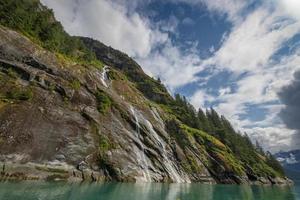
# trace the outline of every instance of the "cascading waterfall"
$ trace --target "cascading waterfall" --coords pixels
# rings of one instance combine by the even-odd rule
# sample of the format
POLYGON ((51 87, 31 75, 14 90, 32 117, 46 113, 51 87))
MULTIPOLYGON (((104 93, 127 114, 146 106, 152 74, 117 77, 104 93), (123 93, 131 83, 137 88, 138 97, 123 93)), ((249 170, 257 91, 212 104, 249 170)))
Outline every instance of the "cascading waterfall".
POLYGON ((136 129, 135 133, 138 140, 138 142, 142 149, 136 151, 137 153, 137 160, 142 169, 143 176, 143 180, 140 181, 144 182, 150 182, 152 181, 151 176, 149 172, 149 165, 146 158, 145 153, 145 149, 144 145, 140 140, 141 135, 140 134, 140 126, 138 117, 135 110, 132 106, 130 106, 130 110, 133 115, 135 119, 136 129))
MULTIPOLYGON (((147 119, 150 132, 152 132, 154 137, 156 138, 156 140, 160 142, 162 147, 163 153, 163 159, 164 157, 166 167, 168 170, 170 177, 177 182, 181 183, 185 182, 187 183, 191 183, 191 181, 188 176, 188 175, 183 172, 182 172, 181 176, 178 172, 178 170, 176 170, 176 164, 174 167, 174 162, 171 161, 168 156, 168 152, 166 149, 166 143, 162 138, 162 137, 158 135, 156 131, 154 129, 152 124, 147 119)), ((163 129, 165 129, 165 125, 156 108, 154 106, 152 109, 151 107, 151 112, 155 119, 160 125, 163 129)))
POLYGON ((163 129, 165 126, 164 122, 161 118, 156 108, 154 107, 153 106, 150 110, 152 114, 155 119, 159 124, 163 129))
POLYGON ((107 71, 108 73, 109 71, 109 70, 108 66, 104 66, 103 70, 101 74, 101 78, 100 76, 102 84, 106 87, 108 87, 107 81, 108 81, 107 71))
MULTIPOLYGON (((131 113, 134 115, 136 124, 137 124, 137 128, 136 132, 140 138, 140 123, 141 123, 146 126, 146 127, 156 143, 160 147, 161 153, 163 160, 163 165, 165 166, 166 170, 173 182, 179 183, 190 182, 189 178, 187 177, 182 178, 178 171, 174 165, 174 163, 169 159, 168 152, 166 148, 167 144, 166 143, 157 133, 154 129, 152 124, 151 123, 151 122, 144 118, 142 114, 138 112, 136 112, 134 108, 130 106, 131 113)), ((139 156, 143 159, 142 163, 146 163, 146 167, 148 165, 145 158, 144 148, 144 144, 141 144, 141 145, 143 149, 143 155, 139 156)), ((157 116, 157 119, 161 119, 161 118, 157 116)), ((146 170, 145 172, 148 177, 146 170)))
POLYGON ((166 144, 164 140, 160 137, 154 129, 152 125, 148 120, 144 119, 146 123, 147 128, 155 139, 161 148, 162 152, 161 151, 164 162, 164 164, 170 177, 174 182, 178 183, 191 182, 188 180, 186 180, 181 177, 174 166, 173 162, 169 159, 166 148, 166 144))

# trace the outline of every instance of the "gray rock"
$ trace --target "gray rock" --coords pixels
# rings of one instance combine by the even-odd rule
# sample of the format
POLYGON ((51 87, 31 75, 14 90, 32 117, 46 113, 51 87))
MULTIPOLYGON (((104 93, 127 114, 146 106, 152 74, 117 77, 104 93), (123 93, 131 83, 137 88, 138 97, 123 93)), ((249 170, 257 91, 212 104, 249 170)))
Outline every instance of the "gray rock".
POLYGON ((55 156, 56 159, 60 161, 65 161, 66 157, 62 154, 59 154, 55 156))
POLYGON ((88 164, 84 161, 82 161, 77 165, 77 169, 81 171, 86 170, 88 168, 88 164))

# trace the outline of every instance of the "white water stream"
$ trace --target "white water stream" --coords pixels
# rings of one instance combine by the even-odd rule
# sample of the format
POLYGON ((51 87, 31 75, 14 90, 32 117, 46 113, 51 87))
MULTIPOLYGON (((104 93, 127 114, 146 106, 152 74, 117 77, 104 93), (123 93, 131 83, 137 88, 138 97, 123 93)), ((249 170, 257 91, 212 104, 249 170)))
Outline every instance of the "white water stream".
POLYGON ((147 128, 155 139, 161 148, 161 154, 163 158, 164 162, 163 164, 164 164, 170 177, 173 181, 177 183, 181 183, 186 182, 185 180, 181 178, 181 177, 175 168, 172 161, 169 159, 167 150, 166 149, 166 144, 164 140, 160 137, 154 129, 153 126, 148 120, 144 119, 146 123, 147 128))
POLYGON ((137 155, 137 160, 139 165, 141 166, 143 175, 143 179, 139 180, 142 182, 150 182, 152 181, 151 176, 149 172, 149 166, 148 162, 146 158, 145 151, 145 147, 143 143, 140 139, 141 135, 140 134, 140 128, 139 119, 135 110, 132 106, 130 106, 130 110, 133 115, 135 119, 136 129, 135 133, 138 140, 137 140, 142 149, 141 150, 137 149, 136 151, 137 155))
POLYGON ((103 71, 102 71, 100 79, 101 79, 102 84, 106 87, 108 87, 107 81, 108 81, 107 71, 108 73, 109 71, 109 70, 108 66, 104 66, 103 71))
MULTIPOLYGON (((160 148, 161 153, 163 160, 163 165, 164 165, 169 176, 174 182, 179 183, 190 182, 190 181, 187 177, 183 178, 180 175, 174 164, 170 159, 168 155, 168 152, 166 148, 167 144, 166 143, 157 133, 154 129, 152 124, 151 123, 151 122, 144 118, 144 117, 141 113, 136 111, 131 105, 130 108, 131 112, 134 116, 137 128, 136 127, 136 132, 138 135, 138 139, 140 136, 140 123, 142 123, 147 128, 154 140, 160 148)), ((141 144, 141 145, 143 149, 143 154, 139 156, 141 159, 140 163, 143 163, 146 167, 147 170, 148 168, 148 164, 145 158, 144 148, 144 144, 141 144)), ((149 171, 145 170, 145 174, 144 177, 146 177, 146 180, 149 180, 149 171)), ((158 120, 162 118, 158 117, 157 117, 158 120)), ((150 179, 151 181, 151 176, 150 179)))

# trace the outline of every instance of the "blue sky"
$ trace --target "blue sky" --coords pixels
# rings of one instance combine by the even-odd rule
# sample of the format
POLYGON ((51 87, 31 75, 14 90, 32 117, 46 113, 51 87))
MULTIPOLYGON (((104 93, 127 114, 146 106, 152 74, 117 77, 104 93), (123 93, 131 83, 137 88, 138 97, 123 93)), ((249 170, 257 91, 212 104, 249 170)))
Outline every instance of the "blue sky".
POLYGON ((277 93, 293 79, 293 73, 300 68, 300 0, 168 0, 164 1, 154 0, 41 0, 44 4, 54 9, 56 17, 70 34, 91 37, 99 40, 115 48, 122 50, 138 61, 148 75, 155 77, 160 77, 171 93, 179 93, 185 95, 195 107, 207 108, 211 106, 231 120, 235 127, 242 132, 247 132, 253 140, 259 140, 265 148, 274 152, 297 148, 298 144, 292 143, 291 139, 295 132, 285 127, 278 115, 283 106, 279 100, 277 93))

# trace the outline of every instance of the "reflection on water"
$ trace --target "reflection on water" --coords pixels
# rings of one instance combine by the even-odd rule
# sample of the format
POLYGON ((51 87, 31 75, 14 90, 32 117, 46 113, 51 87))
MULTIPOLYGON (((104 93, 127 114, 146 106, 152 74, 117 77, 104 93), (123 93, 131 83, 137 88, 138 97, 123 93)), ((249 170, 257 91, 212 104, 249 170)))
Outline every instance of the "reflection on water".
POLYGON ((81 200, 202 200, 245 200, 289 200, 300 199, 299 193, 300 189, 298 185, 293 188, 288 187, 266 186, 249 186, 245 185, 241 186, 233 185, 213 185, 191 184, 148 184, 113 183, 91 184, 76 184, 54 183, 34 183, 30 182, 14 183, 1 183, 0 184, 0 199, 3 200, 81 200))

